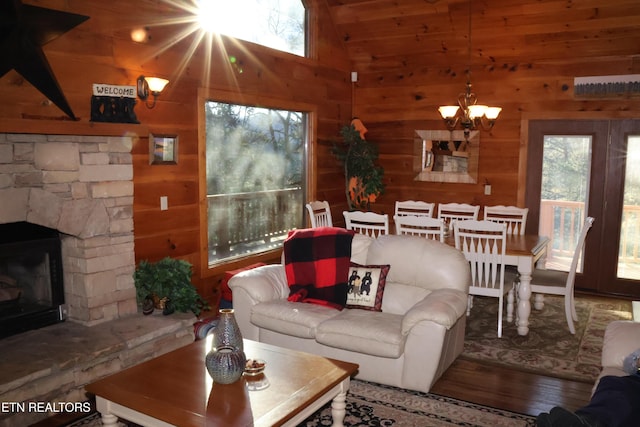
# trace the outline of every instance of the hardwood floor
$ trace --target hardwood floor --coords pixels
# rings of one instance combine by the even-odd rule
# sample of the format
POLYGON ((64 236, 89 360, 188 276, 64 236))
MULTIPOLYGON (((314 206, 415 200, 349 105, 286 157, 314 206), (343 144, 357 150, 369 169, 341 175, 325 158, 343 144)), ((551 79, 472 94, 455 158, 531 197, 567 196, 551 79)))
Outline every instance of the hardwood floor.
MULTIPOLYGON (((541 412, 547 412, 554 406, 562 406, 572 411, 586 404, 589 400, 592 388, 592 384, 560 379, 501 367, 493 366, 459 358, 454 363, 436 383, 431 389, 433 393, 466 401, 525 414, 536 416, 541 412)), ((58 427, 64 425, 75 417, 67 414, 55 416, 36 424, 31 427, 58 427)))
POLYGON ((561 406, 572 411, 588 403, 591 394, 592 384, 543 376, 535 374, 476 362, 458 358, 431 389, 433 393, 475 403, 525 414, 536 416, 541 412, 547 412, 554 406, 561 406))

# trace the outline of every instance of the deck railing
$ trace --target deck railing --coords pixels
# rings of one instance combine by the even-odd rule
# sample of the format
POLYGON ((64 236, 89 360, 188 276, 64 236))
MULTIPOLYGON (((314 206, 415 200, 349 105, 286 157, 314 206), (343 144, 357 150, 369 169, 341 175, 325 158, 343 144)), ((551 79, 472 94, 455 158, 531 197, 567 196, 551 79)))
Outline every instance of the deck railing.
POLYGON ((208 232, 209 263, 244 255, 261 252, 275 248, 281 244, 290 229, 301 227, 303 216, 303 191, 300 187, 291 189, 221 195, 213 195, 207 196, 209 225, 208 232))
MULTIPOLYGON (((584 203, 554 200, 542 200, 540 215, 540 234, 549 237, 551 241, 548 247, 547 263, 558 263, 569 262, 575 249, 576 241, 584 221, 584 203)), ((634 205, 624 205, 623 209, 621 231, 621 239, 619 253, 619 263, 640 263, 640 206, 634 205)))

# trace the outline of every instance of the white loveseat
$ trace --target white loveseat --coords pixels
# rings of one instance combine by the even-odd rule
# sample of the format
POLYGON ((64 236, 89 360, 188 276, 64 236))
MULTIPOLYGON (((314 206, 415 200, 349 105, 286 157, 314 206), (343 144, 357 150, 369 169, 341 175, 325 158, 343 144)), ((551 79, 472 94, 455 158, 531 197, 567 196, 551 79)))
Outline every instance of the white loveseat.
POLYGON ((286 301, 289 291, 283 265, 268 265, 238 274, 229 281, 236 318, 244 338, 360 364, 356 378, 418 391, 428 392, 432 385, 463 350, 465 319, 470 273, 469 265, 462 253, 446 244, 413 236, 387 235, 374 239, 356 233, 352 243, 352 261, 364 265, 390 264, 381 312, 356 309, 338 310, 320 305, 286 301))

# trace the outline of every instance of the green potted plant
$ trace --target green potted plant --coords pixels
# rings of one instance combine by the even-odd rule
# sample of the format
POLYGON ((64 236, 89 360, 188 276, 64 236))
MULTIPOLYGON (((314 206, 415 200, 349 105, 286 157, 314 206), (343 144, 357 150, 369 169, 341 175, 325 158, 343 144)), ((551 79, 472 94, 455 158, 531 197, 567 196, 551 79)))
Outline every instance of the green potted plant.
POLYGON ((344 126, 341 131, 343 139, 343 144, 334 146, 333 153, 344 168, 345 182, 345 189, 349 210, 369 210, 371 205, 379 195, 383 193, 385 188, 383 180, 384 169, 376 164, 378 157, 378 147, 364 139, 365 128, 358 119, 354 119, 351 125, 344 126), (359 130, 354 124, 358 124, 359 130))
POLYGON ((164 314, 169 314, 175 310, 182 312, 192 312, 197 316, 205 309, 210 309, 208 303, 198 294, 196 288, 191 284, 192 270, 192 265, 186 261, 167 257, 154 263, 144 260, 140 262, 134 274, 134 280, 138 304, 142 306, 144 314, 149 314, 155 308, 162 309, 164 314))

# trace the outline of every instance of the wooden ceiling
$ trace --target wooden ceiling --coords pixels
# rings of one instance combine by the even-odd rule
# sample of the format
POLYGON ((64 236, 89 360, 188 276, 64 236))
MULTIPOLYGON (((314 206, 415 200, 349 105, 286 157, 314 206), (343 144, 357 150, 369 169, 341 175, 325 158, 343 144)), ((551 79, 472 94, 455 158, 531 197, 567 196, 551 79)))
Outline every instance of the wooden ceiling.
POLYGON ((568 56, 574 60, 584 58, 585 62, 598 58, 640 55, 640 0, 486 0, 482 1, 452 0, 326 0, 339 35, 343 40, 356 69, 361 72, 380 72, 420 65, 444 68, 471 62, 472 68, 517 67, 532 63, 548 63, 561 64, 568 56), (471 61, 469 53, 469 9, 472 16, 471 36, 471 61))

